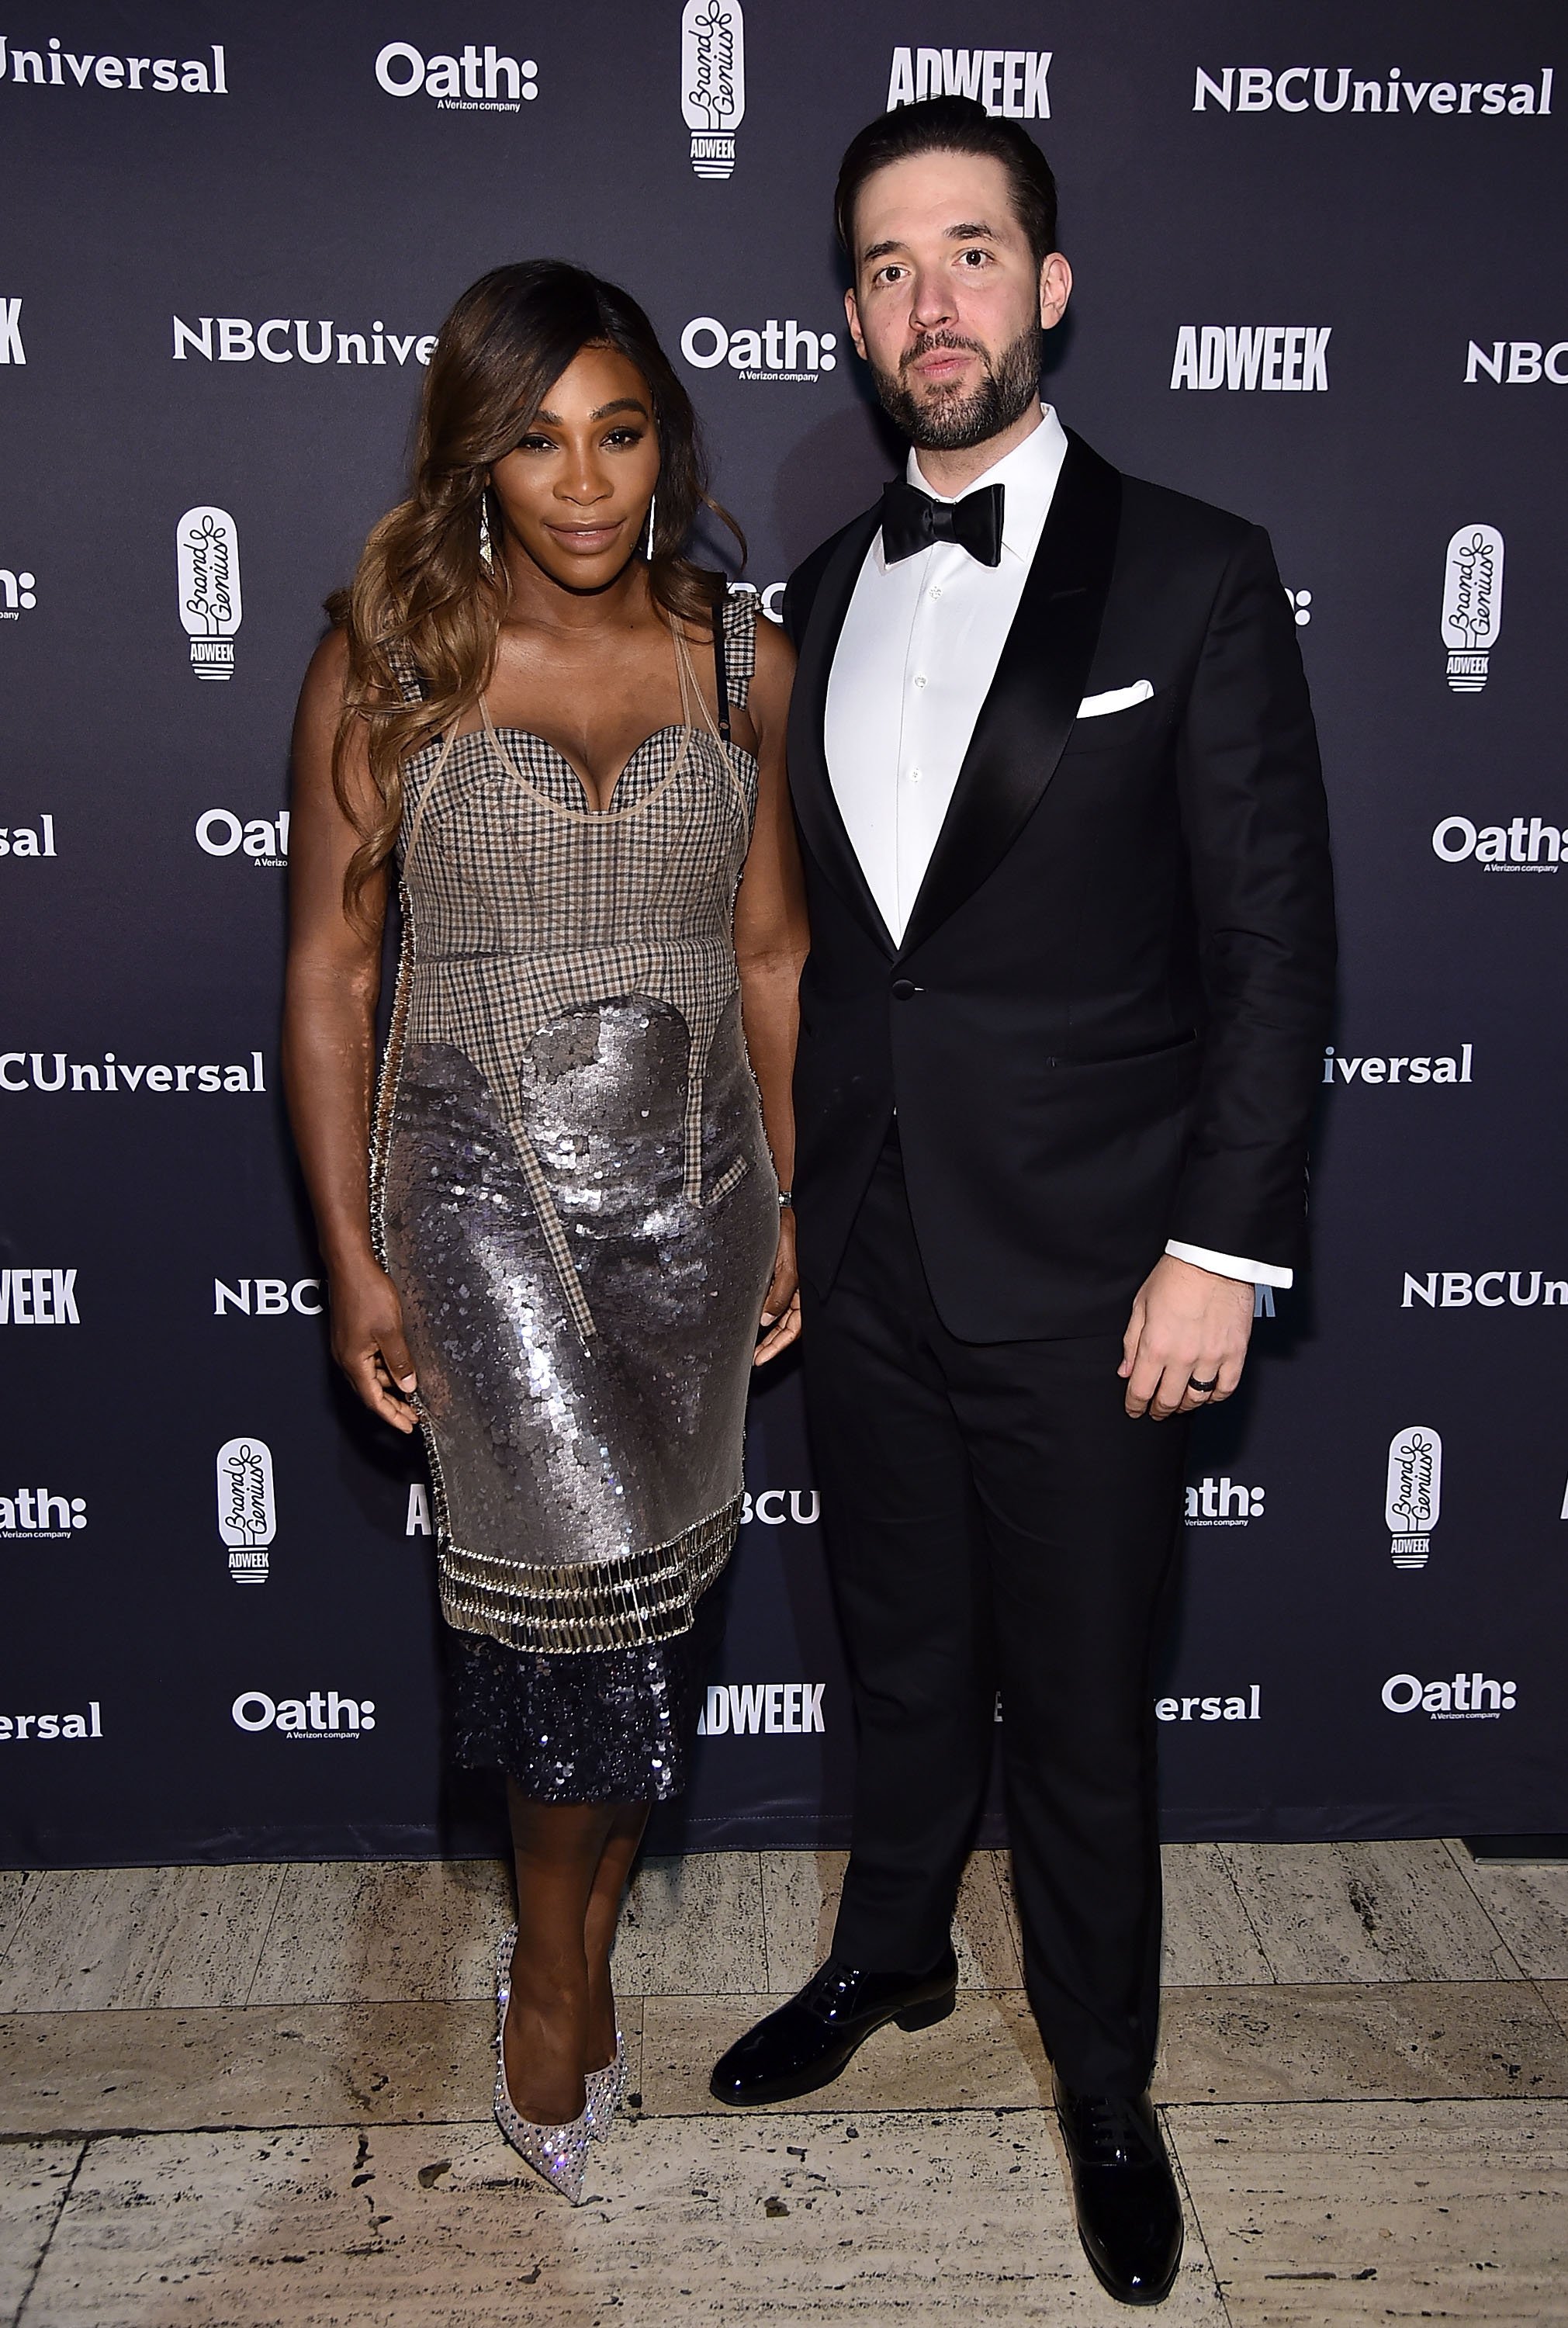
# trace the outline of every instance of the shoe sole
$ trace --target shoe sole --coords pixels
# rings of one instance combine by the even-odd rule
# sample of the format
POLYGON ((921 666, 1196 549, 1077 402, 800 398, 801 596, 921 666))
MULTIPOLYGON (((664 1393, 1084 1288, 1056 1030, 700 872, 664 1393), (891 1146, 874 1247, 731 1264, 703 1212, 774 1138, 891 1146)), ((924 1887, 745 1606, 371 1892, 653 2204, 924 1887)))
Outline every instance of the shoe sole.
POLYGON ((795 2098, 830 2085, 844 2073, 863 2043, 882 2028, 894 2023, 904 2032, 914 2033, 942 2023, 954 2012, 956 2002, 956 1986, 934 2001, 885 2015, 864 2032, 849 2052, 833 2069, 775 2082, 765 2089, 737 2096, 724 2090, 711 2079, 709 2089, 714 2098, 728 2107, 741 2108, 795 2098))

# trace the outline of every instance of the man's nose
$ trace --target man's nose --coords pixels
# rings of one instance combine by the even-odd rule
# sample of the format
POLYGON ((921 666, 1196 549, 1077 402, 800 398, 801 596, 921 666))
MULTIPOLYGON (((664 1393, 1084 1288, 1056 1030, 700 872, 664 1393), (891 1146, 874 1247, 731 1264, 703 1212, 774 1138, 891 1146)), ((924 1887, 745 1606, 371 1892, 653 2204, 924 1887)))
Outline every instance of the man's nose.
POLYGON ((949 324, 953 320, 953 304, 949 286, 942 270, 918 272, 915 276, 910 310, 910 321, 913 327, 921 331, 930 331, 949 324))

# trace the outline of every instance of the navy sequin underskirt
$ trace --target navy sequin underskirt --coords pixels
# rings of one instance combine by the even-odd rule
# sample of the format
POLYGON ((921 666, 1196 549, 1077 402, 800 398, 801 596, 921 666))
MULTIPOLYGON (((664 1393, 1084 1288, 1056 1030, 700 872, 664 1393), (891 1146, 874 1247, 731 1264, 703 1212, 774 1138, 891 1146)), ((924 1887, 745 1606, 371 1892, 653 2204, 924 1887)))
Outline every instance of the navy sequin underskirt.
POLYGON ((500 1768, 528 1798, 544 1803, 662 1802, 680 1795, 685 1788, 702 1683, 709 1666, 719 1593, 710 1591, 698 1603, 697 1622, 687 1631, 662 1643, 573 1654, 519 1650, 483 1635, 447 1629, 454 1747, 459 1764, 467 1769, 500 1768))

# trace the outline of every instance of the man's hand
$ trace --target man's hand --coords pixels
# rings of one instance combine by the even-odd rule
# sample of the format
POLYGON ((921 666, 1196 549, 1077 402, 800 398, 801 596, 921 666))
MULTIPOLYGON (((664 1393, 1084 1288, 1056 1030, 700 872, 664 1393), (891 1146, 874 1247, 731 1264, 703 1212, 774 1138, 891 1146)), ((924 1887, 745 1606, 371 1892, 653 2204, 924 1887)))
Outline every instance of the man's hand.
POLYGON ((1235 1391, 1244 1366, 1253 1315, 1254 1288, 1167 1254, 1158 1263, 1136 1296, 1124 1338, 1124 1356, 1118 1371, 1127 1383, 1125 1407, 1130 1417, 1160 1420, 1223 1402, 1235 1391), (1191 1387, 1193 1379, 1215 1386, 1206 1393, 1191 1387))

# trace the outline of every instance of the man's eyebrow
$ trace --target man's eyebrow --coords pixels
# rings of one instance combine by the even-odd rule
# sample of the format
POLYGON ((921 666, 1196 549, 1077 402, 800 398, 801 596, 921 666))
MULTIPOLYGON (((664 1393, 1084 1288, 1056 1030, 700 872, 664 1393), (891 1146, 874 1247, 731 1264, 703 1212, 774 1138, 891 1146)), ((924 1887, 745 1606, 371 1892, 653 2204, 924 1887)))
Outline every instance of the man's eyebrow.
MULTIPOLYGON (((1000 239, 995 230, 981 221, 955 224, 944 230, 944 239, 967 241, 981 239, 996 241, 1000 239)), ((890 239, 868 247, 861 254, 861 265, 867 265, 905 247, 897 240, 890 239)))

